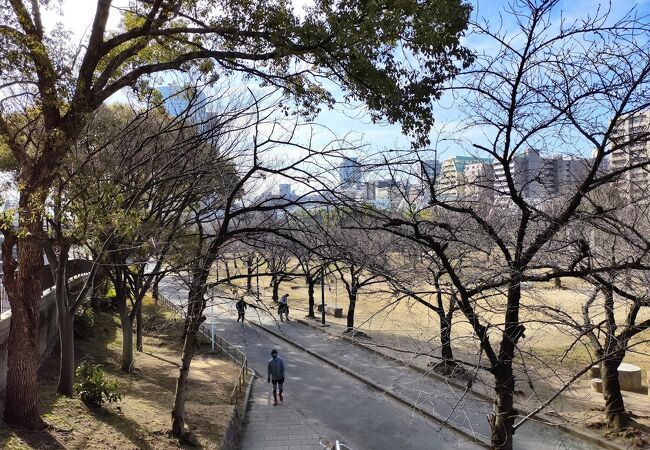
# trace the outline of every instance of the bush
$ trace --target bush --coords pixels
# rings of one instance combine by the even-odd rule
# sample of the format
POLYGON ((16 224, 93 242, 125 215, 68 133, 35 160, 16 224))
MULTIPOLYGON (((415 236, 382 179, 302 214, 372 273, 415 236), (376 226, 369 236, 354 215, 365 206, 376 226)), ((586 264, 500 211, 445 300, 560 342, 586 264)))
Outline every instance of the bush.
POLYGON ((100 406, 105 402, 116 402, 122 398, 118 391, 118 383, 109 381, 104 378, 104 373, 100 365, 84 360, 78 367, 75 373, 79 381, 74 384, 75 391, 80 397, 82 401, 88 405, 100 406))
POLYGON ((88 338, 94 335, 95 318, 93 309, 85 305, 80 308, 76 311, 74 318, 74 333, 76 337, 83 338, 88 338))

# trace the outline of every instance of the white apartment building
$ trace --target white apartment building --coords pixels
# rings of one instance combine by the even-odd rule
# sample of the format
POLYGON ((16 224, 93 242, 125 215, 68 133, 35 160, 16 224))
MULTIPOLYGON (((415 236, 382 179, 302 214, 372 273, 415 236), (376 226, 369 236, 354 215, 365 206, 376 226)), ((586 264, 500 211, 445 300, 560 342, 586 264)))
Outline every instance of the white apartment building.
POLYGON ((445 160, 441 163, 441 172, 438 178, 435 191, 439 199, 444 201, 464 199, 467 195, 466 191, 467 183, 465 176, 466 167, 470 164, 490 164, 490 160, 486 158, 481 158, 469 156, 455 156, 445 160))
POLYGON ((465 194, 467 198, 474 201, 478 201, 486 203, 492 203, 494 199, 494 182, 495 180, 494 167, 493 163, 483 162, 468 163, 465 167, 465 194))
POLYGON ((610 159, 610 170, 614 171, 624 169, 631 166, 648 161, 649 165, 634 168, 624 172, 618 180, 617 185, 626 196, 635 200, 648 197, 650 186, 650 110, 644 112, 624 117, 620 120, 613 134, 610 145, 615 146, 620 144, 621 148, 613 149, 610 159))

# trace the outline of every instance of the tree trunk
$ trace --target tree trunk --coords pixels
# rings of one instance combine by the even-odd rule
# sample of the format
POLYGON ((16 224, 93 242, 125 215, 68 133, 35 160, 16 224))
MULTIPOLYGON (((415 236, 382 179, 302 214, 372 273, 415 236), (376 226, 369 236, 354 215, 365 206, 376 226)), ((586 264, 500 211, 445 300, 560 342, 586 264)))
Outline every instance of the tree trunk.
POLYGON ((188 319, 183 346, 180 371, 176 386, 174 404, 172 412, 172 434, 182 439, 185 434, 185 404, 187 396, 187 383, 192 359, 195 351, 197 334, 201 324, 206 319, 203 315, 204 301, 208 271, 200 270, 196 270, 190 288, 188 298, 188 319))
MULTIPOLYGON (((122 349, 122 355, 121 370, 126 373, 130 373, 132 369, 134 360, 133 349, 133 336, 132 323, 130 319, 126 304, 126 294, 124 291, 123 287, 116 287, 116 297, 121 328, 123 344, 122 349)), ((121 283, 115 283, 119 285, 121 283)))
POLYGON ((492 433, 491 444, 493 448, 501 450, 511 450, 513 446, 514 422, 517 412, 513 406, 513 402, 515 386, 515 380, 512 368, 512 364, 518 340, 524 336, 524 328, 519 322, 519 309, 521 297, 521 280, 515 277, 508 286, 507 303, 507 309, 505 317, 505 326, 499 350, 498 361, 493 367, 493 374, 495 381, 495 393, 494 412, 489 418, 492 433))
POLYGON ((105 298, 108 290, 108 281, 104 273, 100 271, 95 276, 93 282, 93 287, 91 297, 91 306, 95 311, 99 311, 100 307, 100 299, 105 298))
POLYGON ((142 301, 141 299, 137 305, 136 314, 136 349, 139 353, 143 351, 143 325, 142 320, 143 322, 142 311, 142 301))
POLYGON ((250 293, 252 292, 252 286, 253 264, 253 260, 252 256, 248 256, 246 261, 247 265, 247 292, 250 293))
POLYGON ((451 344, 451 336, 452 324, 450 318, 442 311, 438 310, 440 325, 441 355, 445 364, 446 364, 454 360, 453 352, 451 344))
POLYGON ((67 277, 67 259, 68 248, 64 246, 60 250, 58 258, 50 246, 46 249, 50 266, 53 270, 55 285, 55 295, 57 311, 60 351, 60 366, 57 393, 64 396, 69 397, 73 397, 74 371, 75 367, 74 352, 74 313, 69 306, 69 293, 67 289, 66 281, 67 277))
POLYGON ((72 397, 74 393, 73 388, 74 383, 75 361, 74 334, 74 329, 73 325, 74 319, 74 315, 66 311, 63 315, 59 314, 59 319, 60 361, 59 381, 57 390, 58 394, 68 397, 72 397))
POLYGON ((155 304, 158 305, 159 297, 159 279, 156 279, 156 280, 152 286, 151 290, 153 299, 155 304))
MULTIPOLYGON (((21 225, 27 229, 29 235, 20 239, 17 268, 12 260, 4 262, 6 284, 12 313, 8 341, 7 373, 4 418, 7 423, 15 424, 34 429, 41 428, 45 425, 40 416, 38 408, 38 391, 37 372, 39 364, 39 306, 42 293, 41 284, 41 274, 43 267, 43 250, 40 238, 42 234, 42 218, 39 205, 44 205, 43 194, 30 195, 23 190, 20 197, 20 213, 21 225), (11 266, 11 271, 6 270, 11 266)), ((3 260, 10 256, 12 248, 7 255, 7 249, 3 244, 3 260)))
POLYGON ((603 396, 605 400, 605 413, 607 420, 607 427, 613 429, 619 429, 624 428, 630 424, 630 417, 625 410, 624 401, 622 396, 618 374, 618 368, 623 358, 604 359, 601 365, 601 372, 603 392, 603 396))
POLYGON ((308 317, 316 318, 315 317, 314 307, 315 301, 314 293, 315 289, 315 280, 310 277, 306 277, 306 280, 308 288, 308 317))
POLYGON ((349 298, 349 303, 347 315, 347 327, 346 331, 352 331, 354 327, 354 316, 357 298, 357 294, 356 289, 353 288, 348 294, 349 298))
POLYGON ((279 301, 279 288, 281 283, 278 277, 274 275, 274 277, 272 281, 272 296, 273 302, 277 304, 279 301))
POLYGON ((231 277, 230 270, 227 258, 224 258, 224 263, 226 274, 227 279, 231 279, 229 278, 231 277))
POLYGON ((494 370, 495 384, 495 390, 494 413, 489 416, 488 420, 491 427, 491 445, 493 449, 506 450, 512 450, 513 448, 514 421, 517 413, 513 406, 514 397, 515 381, 512 371, 512 366, 510 360, 499 364, 494 370))

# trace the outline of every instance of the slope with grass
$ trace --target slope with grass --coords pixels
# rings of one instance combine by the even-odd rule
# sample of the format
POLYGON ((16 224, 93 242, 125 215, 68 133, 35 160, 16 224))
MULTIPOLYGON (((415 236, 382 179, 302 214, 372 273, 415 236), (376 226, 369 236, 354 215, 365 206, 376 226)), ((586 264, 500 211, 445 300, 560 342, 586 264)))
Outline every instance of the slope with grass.
MULTIPOLYGON (((41 392, 40 407, 49 428, 39 432, 11 428, 0 422, 0 448, 17 449, 29 448, 68 449, 173 449, 186 447, 169 435, 170 417, 180 356, 182 321, 161 307, 147 300, 144 313, 146 328, 143 353, 136 353, 135 370, 129 376, 120 371, 121 336, 118 317, 111 311, 97 312, 93 336, 87 339, 76 339, 77 355, 78 359, 89 358, 101 364, 108 379, 118 381, 122 400, 99 408, 88 407, 78 399, 70 399, 56 396, 58 360, 56 352, 43 366, 39 376, 41 392)), ((209 449, 220 449, 225 429, 233 413, 233 406, 229 404, 229 397, 240 369, 231 362, 207 354, 207 348, 203 347, 192 364, 187 411, 187 421, 197 445, 209 449)))

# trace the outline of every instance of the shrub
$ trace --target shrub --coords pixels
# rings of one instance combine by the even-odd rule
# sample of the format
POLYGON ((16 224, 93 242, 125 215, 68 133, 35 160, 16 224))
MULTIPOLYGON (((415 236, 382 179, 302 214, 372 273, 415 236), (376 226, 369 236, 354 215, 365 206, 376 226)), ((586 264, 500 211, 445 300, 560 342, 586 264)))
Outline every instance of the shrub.
POLYGON ((118 383, 104 379, 104 372, 99 364, 95 364, 85 359, 78 367, 75 373, 79 381, 74 384, 75 391, 80 397, 83 402, 89 405, 101 406, 105 402, 116 402, 122 398, 118 391, 118 383))
POLYGON ((93 309, 85 305, 80 308, 76 311, 74 318, 74 333, 76 337, 82 338, 86 338, 90 337, 94 334, 95 318, 93 309))

